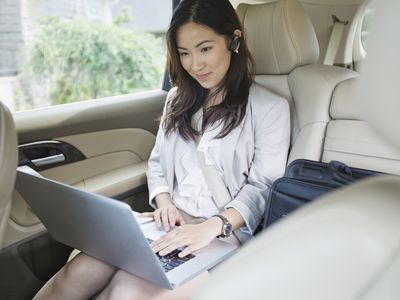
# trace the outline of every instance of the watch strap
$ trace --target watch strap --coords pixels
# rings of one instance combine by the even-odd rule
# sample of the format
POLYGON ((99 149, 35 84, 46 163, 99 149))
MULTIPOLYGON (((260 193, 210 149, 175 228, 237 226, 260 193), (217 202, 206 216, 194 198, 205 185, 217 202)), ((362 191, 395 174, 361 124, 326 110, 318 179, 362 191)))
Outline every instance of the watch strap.
POLYGON ((217 214, 218 215, 214 215, 214 217, 217 217, 222 220, 223 223, 221 229, 221 234, 216 237, 227 237, 231 234, 229 233, 230 234, 225 234, 224 229, 228 226, 232 227, 232 226, 228 219, 225 217, 221 215, 217 214))

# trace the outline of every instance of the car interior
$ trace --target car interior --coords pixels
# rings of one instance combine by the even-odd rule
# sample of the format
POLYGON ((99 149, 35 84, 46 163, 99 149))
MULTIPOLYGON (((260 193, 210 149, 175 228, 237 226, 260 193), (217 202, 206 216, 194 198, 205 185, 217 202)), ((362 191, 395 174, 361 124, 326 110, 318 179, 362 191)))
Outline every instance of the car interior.
MULTIPOLYGON (((310 204, 258 235, 212 273, 213 277, 195 299, 238 299, 246 295, 255 299, 271 297, 277 299, 399 299, 400 292, 394 278, 399 275, 399 252, 400 204, 398 200, 400 181, 395 175, 400 175, 400 142, 396 130, 399 126, 395 113, 400 108, 395 93, 398 59, 399 41, 390 36, 391 29, 400 26, 395 12, 399 5, 395 0, 386 0, 376 5, 375 24, 366 52, 362 40, 363 15, 373 1, 361 0, 230 0, 243 24, 247 43, 255 61, 254 81, 288 100, 291 112, 291 145, 287 163, 300 158, 323 162, 338 160, 352 167, 362 168, 389 174, 351 185, 310 204)), ((155 141, 159 120, 169 88, 168 75, 164 76, 163 86, 155 90, 10 113, 5 104, 0 106, 0 299, 30 299, 51 276, 67 262, 73 249, 54 240, 14 187, 16 166, 27 165, 45 177, 126 202, 137 212, 149 211, 146 177, 147 161, 155 141)), ((170 1, 176 6, 179 1, 170 1)))

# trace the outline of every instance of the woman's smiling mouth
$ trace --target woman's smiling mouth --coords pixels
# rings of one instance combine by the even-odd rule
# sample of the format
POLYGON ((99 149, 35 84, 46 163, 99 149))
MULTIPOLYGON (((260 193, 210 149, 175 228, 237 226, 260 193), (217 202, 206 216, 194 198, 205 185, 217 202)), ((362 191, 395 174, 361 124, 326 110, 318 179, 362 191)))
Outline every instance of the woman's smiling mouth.
POLYGON ((203 81, 207 79, 211 73, 210 71, 209 73, 201 74, 196 74, 196 78, 200 81, 203 81))

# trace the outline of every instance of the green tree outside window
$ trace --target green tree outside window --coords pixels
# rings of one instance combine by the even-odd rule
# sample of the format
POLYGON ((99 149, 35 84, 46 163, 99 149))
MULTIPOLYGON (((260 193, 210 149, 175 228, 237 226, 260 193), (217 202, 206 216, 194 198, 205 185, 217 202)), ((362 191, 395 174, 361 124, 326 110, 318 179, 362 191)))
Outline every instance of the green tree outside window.
POLYGON ((58 104, 130 93, 143 90, 160 88, 165 66, 165 51, 163 50, 162 39, 151 34, 129 29, 124 29, 120 27, 124 20, 117 19, 113 25, 109 25, 78 18, 71 20, 66 20, 58 18, 47 18, 40 21, 40 32, 28 49, 27 58, 30 72, 34 78, 34 81, 46 86, 52 104, 58 104))

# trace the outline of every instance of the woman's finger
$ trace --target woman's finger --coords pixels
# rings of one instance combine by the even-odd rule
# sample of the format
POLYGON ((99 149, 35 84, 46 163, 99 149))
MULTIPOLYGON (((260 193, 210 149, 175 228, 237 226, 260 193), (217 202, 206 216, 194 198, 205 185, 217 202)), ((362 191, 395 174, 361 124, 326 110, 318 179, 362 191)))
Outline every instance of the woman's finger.
POLYGON ((143 218, 147 217, 154 218, 154 212, 145 212, 137 214, 137 216, 143 218))
POLYGON ((161 210, 159 209, 158 209, 154 211, 153 215, 156 225, 160 230, 162 226, 160 214, 161 214, 161 210))
POLYGON ((151 244, 151 248, 152 248, 154 252, 157 252, 166 247, 170 242, 171 236, 173 233, 173 231, 164 235, 156 240, 151 244))
POLYGON ((176 223, 177 217, 177 210, 173 208, 170 207, 168 210, 168 216, 170 228, 174 228, 176 223))
POLYGON ((168 210, 166 209, 162 209, 161 212, 161 221, 164 229, 167 233, 170 229, 168 217, 168 210))
POLYGON ((180 257, 184 257, 188 255, 197 250, 198 250, 199 247, 196 247, 195 244, 192 244, 188 246, 183 249, 178 255, 180 257))
POLYGON ((158 251, 159 255, 163 256, 166 255, 179 248, 185 246, 185 245, 186 244, 181 241, 174 241, 174 242, 169 244, 158 251))
POLYGON ((163 239, 158 240, 157 242, 152 244, 152 248, 155 253, 159 252, 160 255, 165 255, 171 252, 180 247, 186 246, 189 242, 189 240, 184 236, 173 234, 169 235, 169 233, 168 232, 168 236, 163 239))

